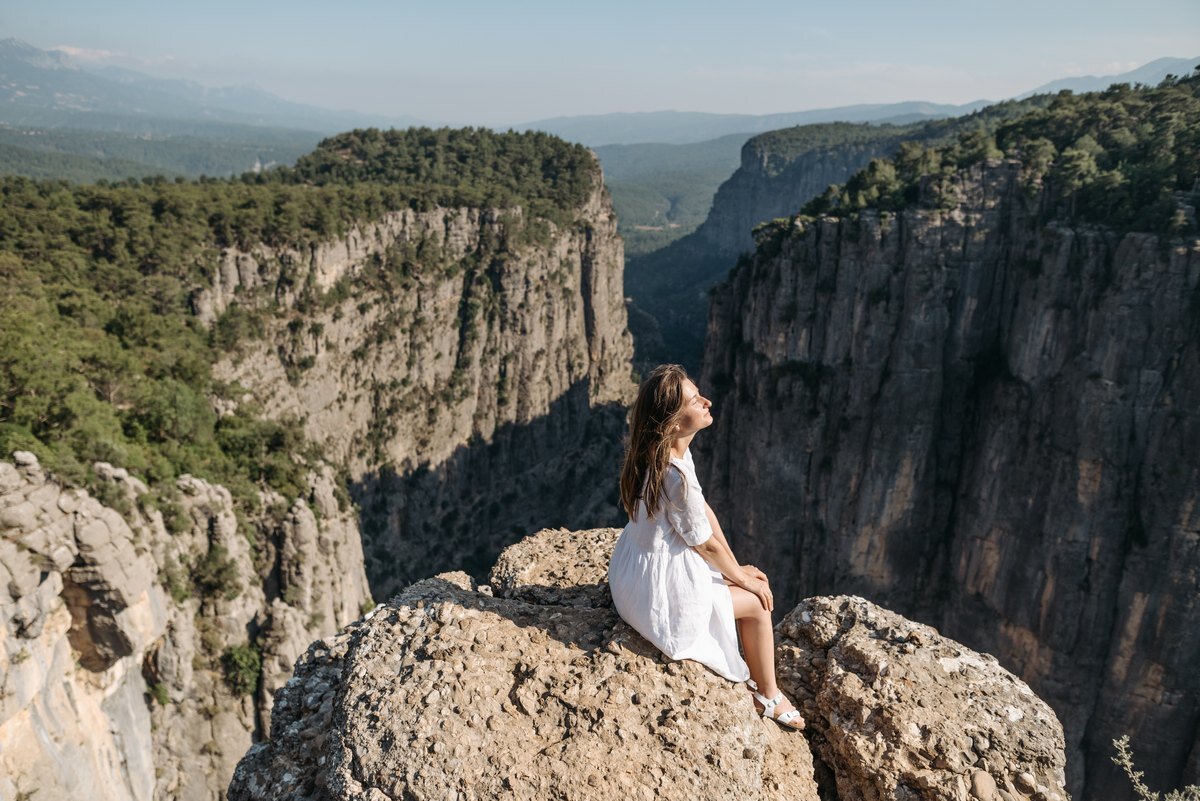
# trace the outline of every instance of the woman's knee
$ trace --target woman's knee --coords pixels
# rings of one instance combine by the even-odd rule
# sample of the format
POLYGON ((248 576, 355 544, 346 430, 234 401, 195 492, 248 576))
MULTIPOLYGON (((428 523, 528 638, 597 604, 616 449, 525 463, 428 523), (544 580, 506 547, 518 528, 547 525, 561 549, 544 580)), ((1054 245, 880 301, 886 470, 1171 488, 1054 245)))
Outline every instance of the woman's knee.
POLYGON ((765 621, 769 626, 771 622, 770 612, 764 608, 760 599, 755 595, 741 588, 731 588, 731 594, 733 599, 734 613, 735 618, 741 620, 752 620, 757 623, 765 621))
POLYGON ((756 622, 771 626, 771 614, 756 597, 755 600, 756 601, 752 615, 756 622))

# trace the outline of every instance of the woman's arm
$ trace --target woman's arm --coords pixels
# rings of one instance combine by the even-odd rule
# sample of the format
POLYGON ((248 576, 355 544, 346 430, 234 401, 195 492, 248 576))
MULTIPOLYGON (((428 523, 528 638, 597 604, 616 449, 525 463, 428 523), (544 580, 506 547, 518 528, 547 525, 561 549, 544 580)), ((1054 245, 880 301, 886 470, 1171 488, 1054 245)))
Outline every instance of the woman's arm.
MULTIPOLYGON (((721 527, 712 509, 705 500, 705 512, 710 525, 713 531, 713 538, 717 540, 729 553, 736 563, 736 557, 734 556, 721 527)), ((756 567, 751 565, 740 565, 741 568, 752 576, 764 580, 768 580, 766 575, 756 567)), ((732 577, 722 571, 722 573, 732 580, 732 577)))
POLYGON ((698 553, 710 564, 736 585, 741 586, 754 577, 740 565, 722 538, 714 531, 713 535, 699 545, 691 547, 698 553))
MULTIPOLYGON (((705 502, 704 504, 706 516, 713 531, 713 536, 718 539, 721 544, 728 550, 729 547, 720 525, 711 507, 705 502)), ((729 553, 732 555, 731 548, 729 553)))
POLYGON ((692 548, 732 583, 757 595, 765 608, 769 611, 773 609, 773 597, 765 576, 756 567, 739 565, 730 548, 711 508, 705 502, 705 511, 713 533, 708 539, 692 548))
POLYGON ((745 568, 739 565, 727 546, 714 535, 692 548, 711 565, 719 571, 732 583, 756 595, 766 610, 773 611, 773 595, 766 581, 757 577, 745 568))

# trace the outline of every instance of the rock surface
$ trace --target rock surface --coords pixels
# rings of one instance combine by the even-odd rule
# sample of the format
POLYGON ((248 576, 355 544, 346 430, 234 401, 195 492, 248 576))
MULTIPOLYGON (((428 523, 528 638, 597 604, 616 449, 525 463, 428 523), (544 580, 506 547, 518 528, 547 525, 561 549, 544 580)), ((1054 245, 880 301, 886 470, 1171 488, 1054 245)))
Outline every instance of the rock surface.
POLYGON ((715 293, 701 385, 714 401, 715 425, 696 441, 697 472, 740 557, 776 569, 781 606, 815 594, 849 591, 931 624, 971 647, 994 654, 1055 708, 1066 729, 1069 788, 1076 797, 1118 799, 1132 791, 1111 761, 1113 740, 1128 732, 1140 766, 1158 787, 1200 783, 1200 639, 1194 635, 1200 615, 1200 325, 1200 243, 1047 222, 1040 192, 1025 187, 1019 163, 994 161, 959 176, 960 205, 945 212, 864 213, 857 219, 824 218, 770 243, 715 293))
POLYGON ((186 475, 177 480, 183 524, 167 529, 161 512, 141 505, 146 486, 124 470, 101 463, 94 467, 123 513, 78 489, 66 489, 43 471, 32 453, 16 452, 12 463, 0 461, 0 767, 0 797, 127 799, 217 799, 223 791, 237 761, 268 722, 273 691, 287 679, 294 659, 315 639, 358 617, 369 595, 353 509, 340 509, 332 492, 333 472, 321 465, 310 474, 310 500, 299 499, 279 521, 247 521, 260 544, 257 560, 226 489, 186 475), (253 642, 262 655, 262 674, 254 694, 240 695, 226 683, 220 659, 228 648, 253 642), (224 584, 215 592, 198 594, 189 573, 197 563, 219 554, 224 584))
POLYGON ((150 800, 154 789, 150 712, 143 700, 145 685, 140 672, 141 660, 166 625, 168 601, 155 581, 156 567, 145 542, 121 515, 79 490, 64 490, 45 474, 32 453, 17 451, 13 462, 0 462, 0 796, 14 799, 23 793, 51 797, 150 800))
POLYGON ((277 693, 271 740, 252 747, 235 773, 228 796, 234 801, 286 797, 297 799, 679 798, 900 799, 1007 801, 1062 798, 1062 732, 1051 710, 989 656, 972 653, 935 632, 856 598, 814 598, 797 608, 777 629, 781 683, 804 706, 821 761, 815 766, 807 737, 756 717, 744 687, 728 682, 695 662, 669 662, 602 603, 607 562, 619 530, 565 531, 546 530, 506 549, 492 572, 491 585, 477 586, 463 573, 445 574, 417 583, 338 635, 314 644, 297 663, 294 677, 277 693))
POLYGON ((601 528, 573 532, 565 529, 547 529, 525 538, 504 550, 491 570, 490 585, 496 595, 537 604, 600 608, 613 606, 607 582, 607 567, 616 543, 615 529, 601 528))
POLYGON ((991 655, 975 653, 934 631, 857 597, 814 597, 801 602, 777 627, 777 649, 781 686, 792 695, 810 723, 815 751, 834 774, 838 801, 913 799, 1004 801, 1032 798, 1066 801, 1063 732, 1053 712, 1023 682, 1001 667, 991 655))
POLYGON ((413 584, 367 620, 309 649, 278 696, 271 740, 251 748, 230 785, 230 799, 302 798, 325 799, 561 798, 565 799, 715 797, 818 799, 810 753, 804 737, 756 717, 748 693, 694 662, 669 663, 607 608, 584 604, 603 573, 617 530, 544 532, 506 552, 494 575, 495 594, 455 572, 413 584), (535 553, 540 561, 524 570, 515 567, 535 553))

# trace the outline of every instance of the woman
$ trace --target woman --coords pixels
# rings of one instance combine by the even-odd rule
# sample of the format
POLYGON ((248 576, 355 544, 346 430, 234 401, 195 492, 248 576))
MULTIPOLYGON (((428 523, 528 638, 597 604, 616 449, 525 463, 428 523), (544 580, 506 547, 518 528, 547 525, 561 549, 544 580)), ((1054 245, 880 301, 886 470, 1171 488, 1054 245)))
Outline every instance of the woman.
POLYGON ((713 513, 704 500, 689 449, 694 435, 711 424, 710 404, 679 365, 663 365, 653 370, 640 387, 631 416, 631 431, 621 476, 621 499, 630 519, 615 547, 607 574, 615 606, 622 618, 670 658, 697 660, 731 681, 749 681, 759 713, 792 729, 804 728, 803 719, 776 686, 772 618, 773 598, 766 576, 754 566, 738 564, 713 513), (738 635, 746 658, 738 654, 738 635))

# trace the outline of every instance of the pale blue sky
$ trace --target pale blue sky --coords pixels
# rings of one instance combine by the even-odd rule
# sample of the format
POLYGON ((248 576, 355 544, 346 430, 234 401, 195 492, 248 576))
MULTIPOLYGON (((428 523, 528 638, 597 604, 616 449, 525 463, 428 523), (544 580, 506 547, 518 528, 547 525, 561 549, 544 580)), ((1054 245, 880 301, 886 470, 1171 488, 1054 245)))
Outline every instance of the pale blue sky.
POLYGON ((0 38, 12 36, 43 48, 63 46, 94 52, 95 58, 164 77, 188 78, 209 85, 252 83, 293 101, 386 114, 410 114, 437 121, 499 125, 561 115, 669 109, 712 112, 765 113, 913 99, 955 103, 1012 96, 1052 80, 1073 75, 1118 73, 1163 56, 1200 56, 1200 0, 1051 0, 1006 2, 870 0, 689 2, 607 0, 603 3, 451 0, 227 1, 196 3, 155 0, 6 0, 0 10, 0 38))

